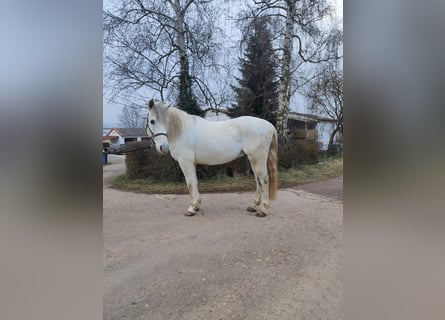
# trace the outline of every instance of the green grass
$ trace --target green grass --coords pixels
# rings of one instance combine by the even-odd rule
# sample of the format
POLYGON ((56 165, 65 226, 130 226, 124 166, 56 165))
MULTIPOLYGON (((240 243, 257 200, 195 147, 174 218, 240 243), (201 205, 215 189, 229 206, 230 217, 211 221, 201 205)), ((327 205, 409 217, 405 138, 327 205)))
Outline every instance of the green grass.
MULTIPOLYGON (((317 164, 302 166, 297 169, 291 169, 279 172, 279 188, 289 187, 339 176, 343 174, 343 158, 331 158, 317 164)), ((145 193, 170 194, 180 194, 189 193, 184 182, 156 182, 148 179, 140 180, 130 180, 124 175, 118 177, 114 180, 113 187, 121 190, 145 193)), ((248 176, 240 175, 233 177, 221 176, 199 181, 199 193, 224 192, 249 191, 254 191, 256 187, 253 175, 248 176)))

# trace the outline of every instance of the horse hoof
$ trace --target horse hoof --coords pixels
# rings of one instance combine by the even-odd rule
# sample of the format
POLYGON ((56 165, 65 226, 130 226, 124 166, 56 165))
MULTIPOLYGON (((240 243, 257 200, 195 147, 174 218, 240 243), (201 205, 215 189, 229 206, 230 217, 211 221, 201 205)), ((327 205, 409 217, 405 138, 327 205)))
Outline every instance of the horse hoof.
POLYGON ((185 214, 185 216, 194 216, 195 214, 195 212, 187 211, 185 214))
POLYGON ((249 206, 249 208, 248 206, 246 210, 249 212, 256 212, 256 208, 249 206))
POLYGON ((259 211, 256 213, 257 218, 258 217, 266 217, 266 213, 259 211))

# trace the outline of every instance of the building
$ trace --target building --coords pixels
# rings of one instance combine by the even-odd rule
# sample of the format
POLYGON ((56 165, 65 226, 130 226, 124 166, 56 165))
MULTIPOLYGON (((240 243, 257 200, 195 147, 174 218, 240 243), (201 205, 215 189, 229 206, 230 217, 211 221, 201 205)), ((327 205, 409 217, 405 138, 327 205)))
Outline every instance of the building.
POLYGON ((318 141, 321 150, 328 150, 329 139, 330 135, 334 129, 335 124, 334 120, 316 115, 310 114, 305 114, 294 112, 289 112, 288 119, 288 127, 290 131, 290 137, 294 139, 298 139, 310 141, 318 141))
POLYGON ((105 148, 109 151, 119 153, 125 151, 125 143, 133 141, 139 141, 148 140, 151 138, 147 134, 146 130, 143 128, 111 128, 103 137, 103 148, 105 148))

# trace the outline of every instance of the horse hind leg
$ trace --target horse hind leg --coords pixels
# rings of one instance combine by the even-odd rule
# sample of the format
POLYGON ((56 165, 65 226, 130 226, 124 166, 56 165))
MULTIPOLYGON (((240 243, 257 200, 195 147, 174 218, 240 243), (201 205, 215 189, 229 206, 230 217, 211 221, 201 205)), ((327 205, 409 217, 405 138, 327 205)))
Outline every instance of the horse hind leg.
POLYGON ((267 169, 266 169, 259 175, 259 179, 261 183, 261 202, 259 206, 259 210, 256 215, 260 217, 264 217, 267 215, 267 211, 270 205, 269 194, 269 178, 267 173, 267 169))
POLYGON ((261 199, 261 186, 260 182, 258 178, 255 173, 256 189, 256 191, 254 199, 253 199, 252 203, 248 208, 247 206, 247 211, 251 212, 255 212, 257 211, 257 207, 260 205, 261 199))
POLYGON ((256 195, 254 199, 254 203, 255 207, 258 207, 258 211, 256 208, 256 216, 261 217, 265 217, 267 214, 267 210, 269 207, 269 179, 267 171, 267 158, 263 159, 256 159, 252 157, 251 162, 253 172, 254 172, 257 185, 256 195))

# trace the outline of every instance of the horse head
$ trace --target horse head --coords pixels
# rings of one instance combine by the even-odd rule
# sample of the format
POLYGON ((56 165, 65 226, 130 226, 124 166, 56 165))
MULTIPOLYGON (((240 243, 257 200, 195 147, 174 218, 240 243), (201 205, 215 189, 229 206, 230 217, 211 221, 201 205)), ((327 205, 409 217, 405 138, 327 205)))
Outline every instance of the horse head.
POLYGON ((167 132, 168 124, 168 118, 167 111, 170 106, 158 101, 151 99, 148 104, 148 111, 146 129, 147 133, 151 138, 153 143, 156 147, 157 151, 162 154, 169 154, 168 131, 167 132))

